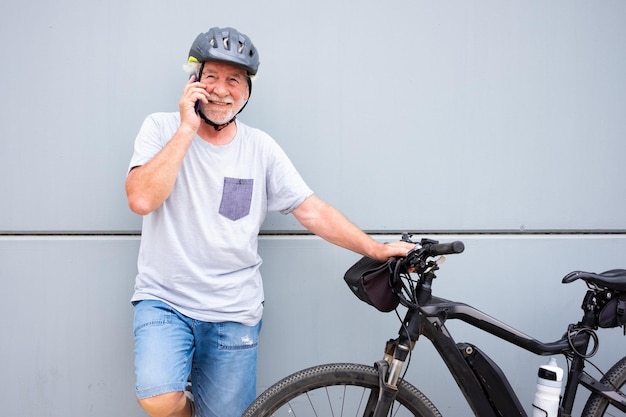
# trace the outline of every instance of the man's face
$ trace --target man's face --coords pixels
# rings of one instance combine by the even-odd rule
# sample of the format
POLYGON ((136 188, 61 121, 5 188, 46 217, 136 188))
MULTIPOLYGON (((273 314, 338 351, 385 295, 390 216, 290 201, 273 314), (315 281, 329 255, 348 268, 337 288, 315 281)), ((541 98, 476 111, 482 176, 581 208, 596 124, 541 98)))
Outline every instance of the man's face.
POLYGON ((228 64, 217 62, 206 62, 204 66, 200 81, 206 85, 206 90, 209 95, 209 104, 202 104, 201 109, 205 116, 214 123, 219 125, 229 122, 239 111, 242 108, 249 96, 247 76, 245 70, 228 64))

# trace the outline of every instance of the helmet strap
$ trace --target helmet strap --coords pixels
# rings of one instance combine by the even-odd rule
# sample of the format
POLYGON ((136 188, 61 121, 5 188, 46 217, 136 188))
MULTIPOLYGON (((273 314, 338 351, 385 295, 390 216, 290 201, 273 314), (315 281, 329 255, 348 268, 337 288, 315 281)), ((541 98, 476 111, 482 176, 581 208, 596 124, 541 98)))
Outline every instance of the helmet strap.
POLYGON ((223 124, 217 124, 208 119, 202 112, 202 111, 198 110, 198 114, 203 121, 213 127, 216 131, 220 131, 236 120, 236 116, 235 116, 229 121, 223 124))

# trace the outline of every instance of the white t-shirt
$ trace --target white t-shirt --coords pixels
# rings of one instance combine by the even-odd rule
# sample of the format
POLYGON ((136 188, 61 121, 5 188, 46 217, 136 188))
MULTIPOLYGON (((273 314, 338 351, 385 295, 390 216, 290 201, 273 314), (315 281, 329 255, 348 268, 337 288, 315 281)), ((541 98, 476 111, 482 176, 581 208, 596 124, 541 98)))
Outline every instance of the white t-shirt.
MULTIPOLYGON (((232 321, 254 326, 261 319, 264 299, 261 275, 259 269, 262 261, 258 253, 258 233, 268 211, 279 211, 285 214, 290 213, 312 193, 280 146, 266 133, 236 121, 237 133, 233 141, 226 146, 213 146, 196 135, 185 157, 172 192, 163 205, 143 218, 142 236, 138 260, 138 271, 132 301, 155 299, 163 301, 191 318, 211 322, 232 321)), ((180 123, 179 113, 155 113, 146 118, 135 141, 135 149, 129 168, 142 165, 152 159, 174 135, 180 123)))

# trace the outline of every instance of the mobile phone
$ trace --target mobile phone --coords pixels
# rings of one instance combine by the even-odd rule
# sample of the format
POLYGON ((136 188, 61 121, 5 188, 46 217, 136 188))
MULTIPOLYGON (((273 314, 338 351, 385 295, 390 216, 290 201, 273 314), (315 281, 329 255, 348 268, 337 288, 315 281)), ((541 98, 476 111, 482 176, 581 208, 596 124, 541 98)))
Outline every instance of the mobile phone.
MULTIPOLYGON (((200 100, 197 100, 194 106, 195 112, 197 114, 199 114, 200 110, 200 106, 201 102, 200 100)), ((197 82, 200 80, 199 75, 198 73, 193 73, 195 74, 190 75, 190 78, 195 75, 195 81, 197 82)))

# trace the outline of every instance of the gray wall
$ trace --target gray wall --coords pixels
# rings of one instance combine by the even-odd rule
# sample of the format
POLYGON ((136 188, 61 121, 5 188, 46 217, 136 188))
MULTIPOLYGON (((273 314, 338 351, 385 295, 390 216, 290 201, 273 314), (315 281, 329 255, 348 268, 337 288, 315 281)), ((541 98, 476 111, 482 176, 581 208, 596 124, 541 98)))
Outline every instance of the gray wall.
MULTIPOLYGON (((477 1, 304 2, 111 1, 103 3, 37 0, 33 2, 5 2, 0 5, 0 55, 3 61, 0 80, 0 276, 3 286, 0 398, 10 416, 108 415, 142 416, 134 401, 130 297, 141 221, 126 208, 123 183, 134 137, 145 115, 155 111, 175 111, 186 77, 181 68, 193 37, 212 26, 234 26, 251 36, 260 51, 261 66, 250 104, 240 119, 269 132, 283 146, 313 190, 381 240, 397 239, 402 231, 466 242, 466 253, 449 258, 436 285, 442 296, 465 301, 542 340, 557 339, 568 323, 577 320, 583 288, 577 284, 562 286, 559 279, 572 269, 602 270, 624 266, 626 188, 623 171, 626 129, 626 2, 540 1, 509 2, 477 1)), ((259 390, 302 366, 337 360, 371 363, 379 358, 383 343, 398 329, 396 317, 377 313, 351 296, 340 278, 357 256, 312 237, 296 235, 300 228, 291 216, 270 215, 260 241, 268 298, 259 368, 259 390)), ((523 403, 530 404, 536 367, 545 361, 458 326, 459 339, 479 343, 507 372, 523 403)), ((467 415, 426 345, 417 349, 409 375, 448 416, 467 415)), ((605 331, 600 364, 624 352, 624 338, 605 331)))

